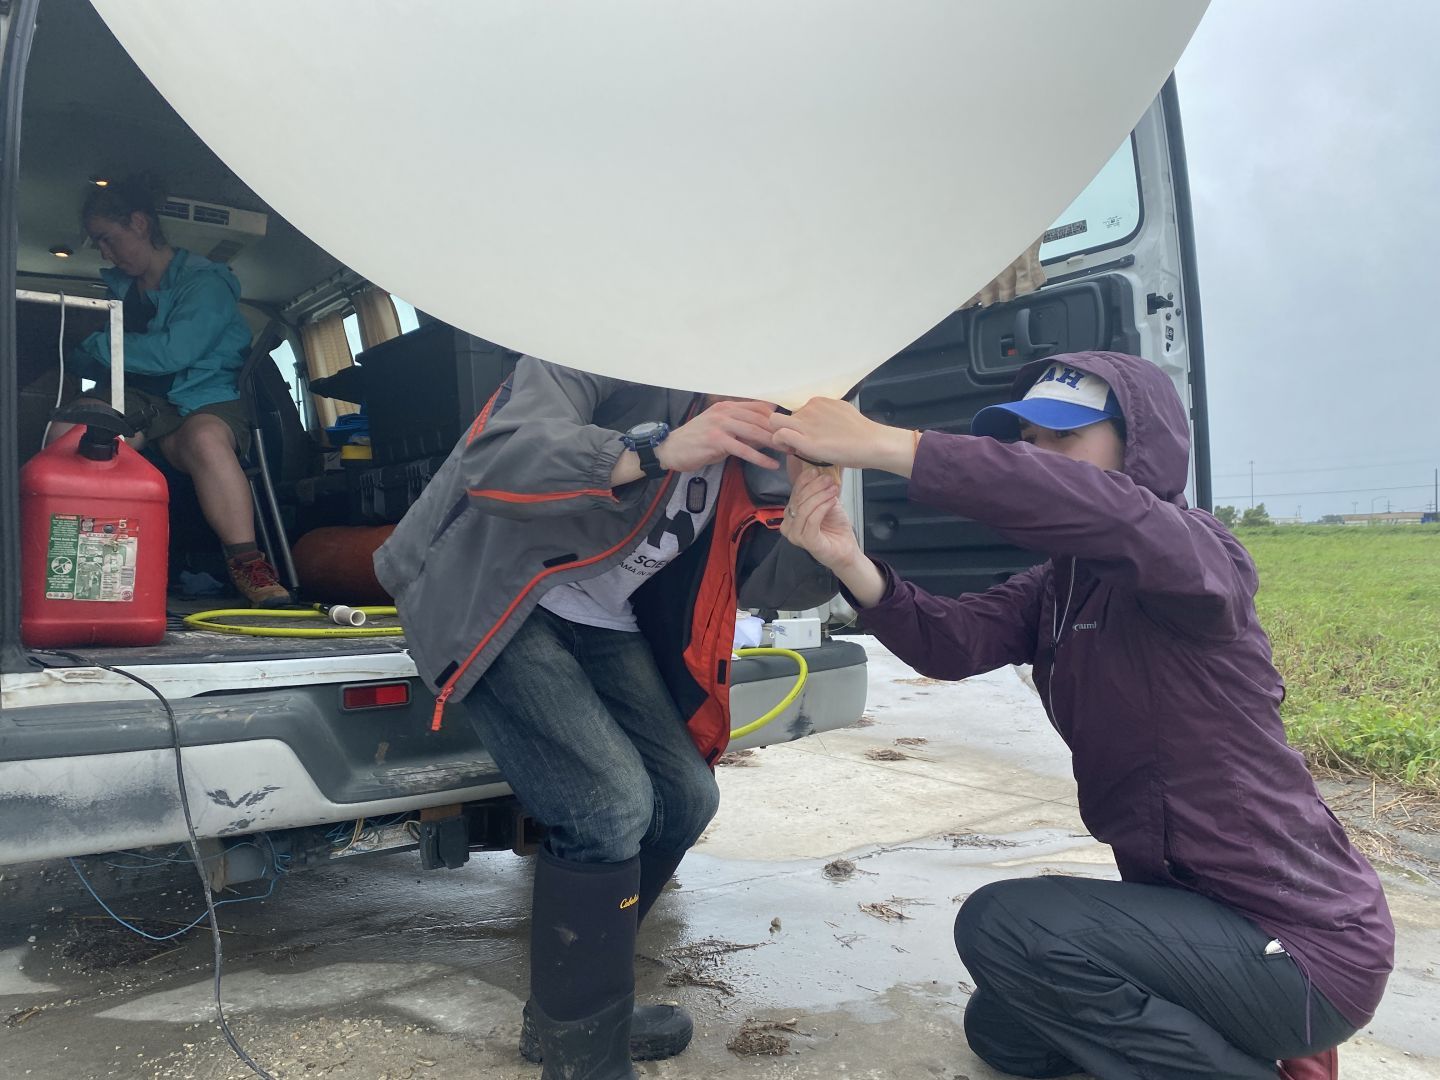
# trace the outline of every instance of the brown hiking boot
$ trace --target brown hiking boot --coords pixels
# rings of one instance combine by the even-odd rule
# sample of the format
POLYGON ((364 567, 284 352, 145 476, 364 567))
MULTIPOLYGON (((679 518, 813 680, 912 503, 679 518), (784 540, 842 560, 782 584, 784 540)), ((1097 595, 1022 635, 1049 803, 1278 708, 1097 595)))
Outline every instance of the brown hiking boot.
POLYGON ((290 605, 293 601, 290 592, 279 583, 274 568, 258 553, 247 558, 234 558, 227 560, 227 568, 233 584, 252 606, 262 608, 272 608, 290 605))

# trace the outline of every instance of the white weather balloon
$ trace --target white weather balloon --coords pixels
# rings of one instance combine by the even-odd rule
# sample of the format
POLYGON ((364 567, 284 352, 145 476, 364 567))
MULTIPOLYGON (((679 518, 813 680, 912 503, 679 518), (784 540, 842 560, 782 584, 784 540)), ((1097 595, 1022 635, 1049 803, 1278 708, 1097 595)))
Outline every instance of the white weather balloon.
POLYGON ((797 403, 816 392, 842 392, 973 294, 1037 236, 1096 172, 1163 84, 1204 10, 1204 0, 902 0, 715 0, 482 0, 92 0, 112 31, 178 113, 276 211, 365 277, 467 331, 556 362, 633 380, 797 403))

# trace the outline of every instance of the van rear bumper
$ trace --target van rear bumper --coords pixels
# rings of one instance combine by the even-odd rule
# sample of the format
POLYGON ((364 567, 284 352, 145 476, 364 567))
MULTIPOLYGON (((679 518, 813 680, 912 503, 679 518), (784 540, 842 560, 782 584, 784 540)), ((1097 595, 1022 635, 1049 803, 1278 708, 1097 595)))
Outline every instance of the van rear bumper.
MULTIPOLYGON (((178 794, 173 748, 0 762, 0 865, 184 842, 188 836, 178 794)), ((397 778, 397 788, 407 784, 414 790, 359 802, 338 803, 322 791, 291 746, 273 738, 185 748, 183 756, 187 789, 197 834, 205 839, 388 815, 433 805, 484 800, 506 795, 510 791, 489 760, 432 765, 397 778)))
MULTIPOLYGON (((411 701, 403 706, 345 711, 341 706, 342 683, 324 683, 244 690, 170 699, 181 738, 187 793, 199 836, 209 838, 383 816, 434 806, 503 797, 510 792, 499 769, 467 722, 456 716, 436 734, 427 729, 433 700, 418 679, 411 679, 411 701)), ((161 704, 154 698, 57 702, 52 692, 43 704, 0 711, 0 865, 181 842, 187 835, 179 798, 170 725, 161 704)), ((854 723, 864 710, 866 671, 864 650, 854 642, 831 642, 807 653, 811 672, 802 694, 776 720, 734 744, 736 748, 782 742, 854 723)), ((747 658, 735 664, 731 693, 733 721, 737 726, 759 717, 786 695, 795 680, 794 665, 786 659, 747 658)))

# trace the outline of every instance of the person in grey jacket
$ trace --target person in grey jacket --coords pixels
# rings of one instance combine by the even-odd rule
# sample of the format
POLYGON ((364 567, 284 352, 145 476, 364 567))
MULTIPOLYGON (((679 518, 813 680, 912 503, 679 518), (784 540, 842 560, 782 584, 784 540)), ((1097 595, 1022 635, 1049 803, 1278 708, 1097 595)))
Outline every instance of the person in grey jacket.
POLYGON ((964 1016, 971 1048, 997 1070, 1034 1078, 1086 1072, 1102 1080, 1193 1078, 1335 1080, 1338 1045, 1371 1019, 1393 965, 1394 929, 1379 879, 1322 800, 1300 754, 1287 745, 1279 708, 1285 690, 1254 606, 1257 570, 1241 543, 1208 513, 1185 506, 1190 431, 1184 406, 1167 374, 1141 357, 1099 352, 1058 355, 1020 369, 1013 400, 978 412, 967 436, 878 425, 842 402, 820 398, 771 422, 781 446, 848 466, 879 468, 908 478, 910 499, 987 524, 1013 543, 1050 558, 986 591, 953 598, 929 594, 861 552, 829 477, 808 474, 798 482, 785 533, 834 570, 860 610, 861 625, 924 675, 957 680, 1007 664, 1031 663, 1046 713, 1072 753, 1081 816, 1092 835, 1112 847, 1121 881, 1045 876, 993 882, 970 895, 957 916, 954 940, 976 986, 964 1016))
POLYGON ((544 1063, 543 1077, 630 1078, 633 1058, 669 1057, 689 1044, 692 1022, 677 1006, 634 1006, 634 944, 638 925, 718 807, 718 792, 711 769, 729 737, 728 680, 736 606, 802 610, 827 601, 838 588, 831 574, 779 534, 789 484, 766 423, 773 405, 718 399, 593 376, 524 356, 376 557, 377 576, 395 598, 419 672, 437 692, 436 726, 451 704, 473 725, 529 814, 547 828, 536 869, 532 909, 530 995, 525 1011, 520 1052, 544 1063))

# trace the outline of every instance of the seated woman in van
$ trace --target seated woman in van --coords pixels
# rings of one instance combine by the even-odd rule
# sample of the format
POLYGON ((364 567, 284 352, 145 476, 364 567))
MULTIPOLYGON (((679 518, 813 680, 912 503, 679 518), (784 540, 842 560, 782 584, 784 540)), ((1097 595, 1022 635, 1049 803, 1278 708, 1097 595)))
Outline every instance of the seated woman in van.
MULTIPOLYGON (((152 440, 170 464, 191 476, 204 517, 220 539, 233 585, 255 607, 276 607, 291 603, 291 597, 257 547, 250 489, 238 457, 248 449, 249 432, 237 382, 252 336, 238 308, 240 284, 228 267, 167 243, 156 213, 156 196, 143 178, 133 177, 91 191, 81 210, 82 227, 113 267, 101 270, 112 295, 124 302, 125 413, 139 433, 132 446, 152 440)), ((70 360, 77 374, 97 379, 96 389, 76 403, 105 404, 110 365, 109 332, 97 332, 83 341, 70 360)), ((51 441, 72 425, 54 424, 51 441)))

